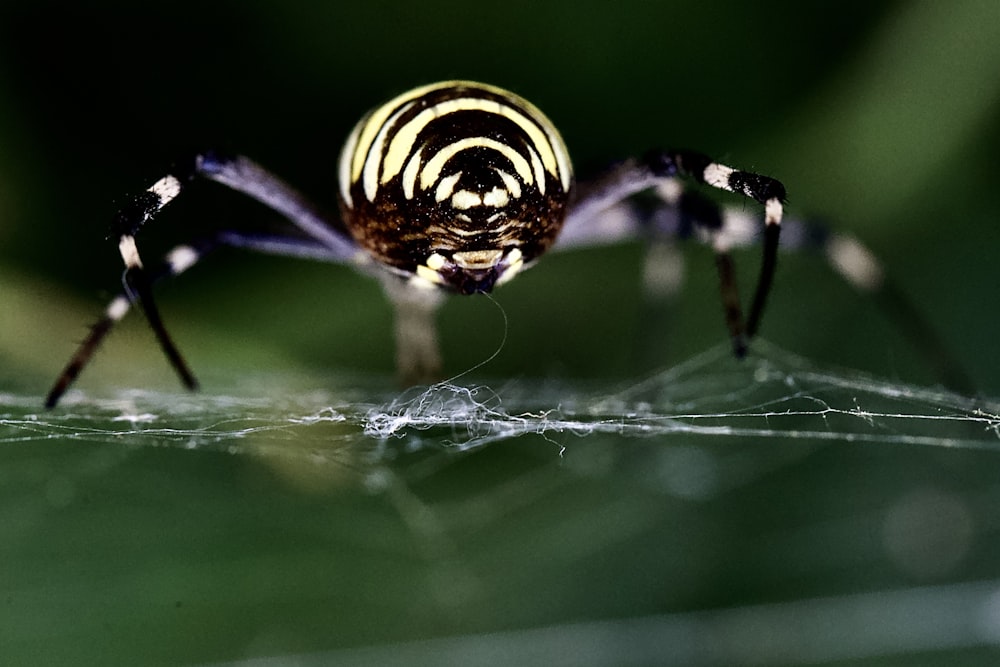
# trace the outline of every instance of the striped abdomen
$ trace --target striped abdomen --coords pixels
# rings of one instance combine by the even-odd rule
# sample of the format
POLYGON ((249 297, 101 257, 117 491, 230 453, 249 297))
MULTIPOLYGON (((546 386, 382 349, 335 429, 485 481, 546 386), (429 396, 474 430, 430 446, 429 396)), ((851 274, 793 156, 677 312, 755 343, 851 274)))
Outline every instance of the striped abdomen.
POLYGON ((572 180, 571 164, 561 137, 545 116, 527 101, 501 89, 473 82, 451 81, 418 88, 397 97, 366 115, 349 136, 340 158, 340 192, 344 224, 357 241, 371 256, 401 273, 467 293, 490 291, 495 284, 510 278, 525 264, 533 261, 552 244, 562 224, 572 180))

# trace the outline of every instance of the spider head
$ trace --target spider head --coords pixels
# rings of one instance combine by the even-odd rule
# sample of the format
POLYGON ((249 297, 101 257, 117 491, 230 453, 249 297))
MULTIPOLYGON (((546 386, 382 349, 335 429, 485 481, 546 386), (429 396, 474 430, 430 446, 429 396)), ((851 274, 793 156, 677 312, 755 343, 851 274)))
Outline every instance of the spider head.
POLYGON ((524 263, 521 251, 515 247, 505 249, 491 249, 462 251, 445 254, 435 252, 429 255, 425 263, 417 267, 416 274, 419 279, 454 290, 462 294, 489 293, 495 286, 511 279, 523 268, 524 263))

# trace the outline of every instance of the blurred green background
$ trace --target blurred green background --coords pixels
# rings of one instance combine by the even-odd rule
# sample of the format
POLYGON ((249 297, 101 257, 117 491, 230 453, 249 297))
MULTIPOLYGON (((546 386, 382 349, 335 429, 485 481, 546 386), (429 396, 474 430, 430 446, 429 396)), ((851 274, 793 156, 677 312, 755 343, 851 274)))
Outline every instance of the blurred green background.
MULTIPOLYGON (((536 103, 560 127, 580 175, 656 146, 691 147, 785 182, 793 215, 819 218, 864 240, 933 325, 987 398, 1000 395, 995 250, 1000 242, 1000 4, 993 2, 509 2, 177 3, 5 3, 0 10, 0 393, 6 400, 0 467, 0 603, 0 649, 25 664, 198 663, 755 604, 997 577, 997 516, 976 514, 997 491, 996 453, 862 445, 813 450, 799 442, 696 443, 753 459, 770 446, 803 453, 801 461, 740 491, 696 503, 645 488, 635 476, 649 461, 690 442, 591 437, 569 465, 545 439, 527 436, 464 456, 449 456, 430 438, 422 453, 399 452, 388 467, 402 482, 378 493, 340 486, 339 466, 318 463, 303 486, 274 471, 273 459, 102 436, 115 416, 79 414, 64 425, 76 437, 21 440, 25 423, 120 279, 120 259, 103 234, 118 204, 159 177, 170 162, 207 146, 237 150, 253 157, 332 209, 336 152, 357 118, 371 106, 414 85, 447 78, 474 78, 510 88, 536 103), (871 526, 901 498, 926 488, 963 502, 977 536, 964 560, 933 576, 905 571, 871 543, 871 526), (770 535, 799 535, 803 553, 769 549, 743 561, 743 550, 770 535), (845 551, 835 566, 824 562, 825 539, 845 551), (593 474, 586 461, 627 460, 593 474)), ((375 284, 342 268, 226 252, 159 291, 164 317, 203 382, 211 419, 233 417, 209 397, 239 390, 251 370, 255 397, 291 382, 296 388, 392 387, 391 315, 375 284)), ((643 248, 629 245, 553 256, 496 294, 510 321, 505 348, 480 374, 492 380, 553 378, 596 385, 634 381, 724 341, 711 257, 704 248, 686 247, 687 286, 675 304, 649 304, 638 290, 643 248)), ((923 385, 936 382, 929 365, 872 302, 852 292, 815 256, 784 255, 762 332, 768 341, 813 361, 923 385)), ((85 396, 114 396, 132 386, 173 392, 177 383, 139 317, 131 317, 113 335, 77 385, 85 396)), ((182 200, 142 237, 146 257, 213 226, 275 224, 272 215, 218 188, 204 187, 182 200)), ((503 337, 503 321, 492 303, 464 298, 447 304, 442 335, 448 371, 459 372, 490 356, 503 337)), ((376 448, 355 430, 303 437, 308 447, 376 448)), ((745 292, 757 269, 754 249, 738 256, 745 292)), ((947 658, 980 665, 985 649, 952 651, 947 658)), ((870 658, 872 664, 916 664, 911 657, 870 658)), ((152 405, 161 426, 169 428, 169 406, 152 405)), ((944 654, 928 648, 919 658, 934 665, 944 654)))

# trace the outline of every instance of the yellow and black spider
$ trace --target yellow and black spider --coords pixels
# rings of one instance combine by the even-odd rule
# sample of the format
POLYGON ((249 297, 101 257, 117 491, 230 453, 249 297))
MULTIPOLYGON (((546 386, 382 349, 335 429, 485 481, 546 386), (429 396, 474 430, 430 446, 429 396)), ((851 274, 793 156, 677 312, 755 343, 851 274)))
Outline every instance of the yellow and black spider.
MULTIPOLYGON (((727 327, 737 356, 745 355, 747 340, 756 334, 775 270, 786 189, 778 180, 722 165, 695 151, 657 151, 619 163, 593 180, 576 183, 567 149, 554 125, 530 102, 501 88, 467 81, 447 81, 413 89, 376 108, 361 119, 345 143, 339 162, 340 220, 328 218, 289 185, 246 157, 202 152, 133 198, 115 217, 112 229, 126 267, 123 293, 114 298, 48 394, 46 405, 54 407, 113 325, 138 301, 168 358, 188 388, 197 382, 165 329, 151 294, 154 281, 184 272, 217 246, 231 246, 352 265, 380 280, 396 311, 397 363, 402 379, 411 382, 436 377, 441 367, 434 316, 445 294, 488 293, 534 263, 549 249, 613 242, 636 236, 694 237, 710 245, 715 254, 727 327), (297 229, 297 234, 267 236, 232 229, 174 248, 157 270, 146 271, 135 241, 136 232, 196 179, 214 181, 249 196, 285 216, 297 229), (745 320, 736 288, 731 248, 759 241, 763 256, 756 290, 745 320), (720 208, 684 182, 701 184, 749 197, 762 205, 761 215, 720 208), (646 190, 654 194, 654 206, 633 207, 633 196, 646 190)), ((818 238, 794 233, 790 244, 820 246, 843 276, 860 288, 872 290, 882 282, 881 268, 857 241, 841 236, 818 238)))

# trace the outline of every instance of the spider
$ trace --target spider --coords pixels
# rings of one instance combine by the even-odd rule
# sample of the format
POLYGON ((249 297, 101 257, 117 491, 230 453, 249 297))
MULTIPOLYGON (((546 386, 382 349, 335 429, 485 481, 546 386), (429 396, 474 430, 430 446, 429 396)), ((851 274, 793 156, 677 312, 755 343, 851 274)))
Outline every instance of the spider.
MULTIPOLYGON (((163 324, 150 289, 157 280, 181 274, 218 246, 230 246, 270 253, 348 264, 380 281, 395 310, 397 366, 402 379, 409 384, 436 377, 442 368, 433 316, 447 294, 488 293, 535 263, 546 251, 639 236, 698 237, 714 250, 726 326, 737 358, 746 355, 748 341, 757 331, 774 276, 786 188, 778 180, 717 163, 701 153, 687 150, 656 151, 619 163, 589 182, 575 182, 569 155, 556 128, 532 103, 504 89, 469 81, 447 81, 415 88, 372 110, 357 123, 341 151, 338 169, 340 220, 329 219, 293 188, 245 156, 206 152, 175 168, 133 199, 113 218, 112 233, 124 262, 123 292, 114 298, 57 380, 45 402, 54 407, 115 323, 138 301, 162 349, 187 388, 195 389, 198 383, 163 324), (270 236, 231 230, 173 248, 157 270, 147 271, 136 244, 136 233, 197 178, 217 182, 256 200, 286 217, 299 233, 270 236), (737 291, 731 248, 760 240, 762 259, 756 290, 745 319, 737 291), (742 195, 762 205, 763 218, 727 212, 686 184, 698 184, 742 195), (639 213, 632 196, 650 190, 656 202, 639 213)), ((859 243, 839 237, 824 246, 835 266, 854 284, 868 290, 881 281, 880 268, 859 243)))

